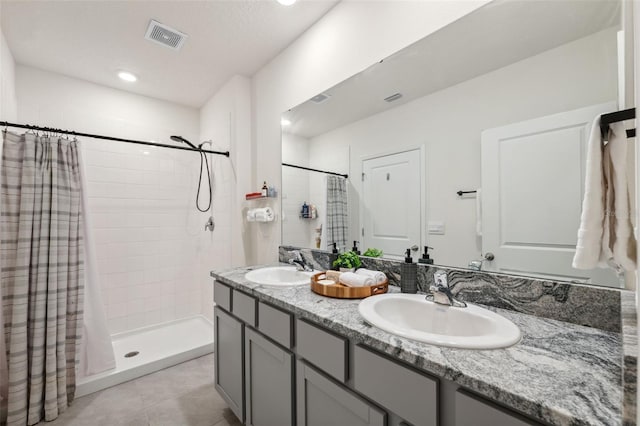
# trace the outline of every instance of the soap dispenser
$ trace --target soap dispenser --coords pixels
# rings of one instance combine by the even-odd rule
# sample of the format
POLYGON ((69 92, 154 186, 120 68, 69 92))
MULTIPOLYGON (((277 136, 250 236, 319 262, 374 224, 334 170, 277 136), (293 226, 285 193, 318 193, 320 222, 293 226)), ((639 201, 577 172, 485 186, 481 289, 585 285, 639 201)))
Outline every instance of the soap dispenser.
POLYGON ((357 244, 358 246, 358 241, 355 241, 354 239, 353 244, 352 251, 358 255, 362 254, 361 253, 358 249, 357 244))
POLYGON ((333 246, 332 250, 329 256, 329 268, 331 268, 333 264, 334 261, 337 260, 339 251, 338 251, 336 242, 329 244, 329 246, 333 246))
POLYGON ((417 265, 413 261, 411 254, 411 249, 407 249, 406 252, 405 262, 401 266, 401 278, 400 287, 402 293, 417 293, 417 265))
POLYGON ((432 264, 435 262, 434 261, 429 255, 428 250, 433 248, 428 246, 424 246, 424 252, 422 256, 419 260, 419 263, 424 264, 432 264))
POLYGON ((330 244, 330 245, 333 246, 332 250, 332 254, 338 254, 339 252, 337 248, 337 243, 335 242, 330 244))

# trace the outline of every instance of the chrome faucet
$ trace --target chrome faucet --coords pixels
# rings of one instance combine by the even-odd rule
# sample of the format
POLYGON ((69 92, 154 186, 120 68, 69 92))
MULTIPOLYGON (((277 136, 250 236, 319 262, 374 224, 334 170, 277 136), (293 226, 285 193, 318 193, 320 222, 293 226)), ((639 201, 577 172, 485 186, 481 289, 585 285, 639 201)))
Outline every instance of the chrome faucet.
POLYGON ((485 260, 490 262, 494 260, 495 258, 494 254, 490 252, 487 252, 483 257, 482 259, 474 260, 470 261, 468 265, 468 268, 472 270, 481 271, 485 260))
POLYGON ((469 269, 477 271, 481 271, 483 262, 483 259, 479 259, 481 260, 473 260, 469 262, 468 267, 469 269))
POLYGON ((446 271, 442 270, 439 270, 434 273, 434 278, 435 284, 430 287, 431 294, 426 295, 426 299, 428 300, 432 298, 435 303, 456 307, 466 307, 467 305, 465 302, 455 299, 450 289, 448 284, 446 271))
POLYGON ((296 269, 300 271, 305 271, 309 272, 313 271, 313 267, 308 263, 306 261, 301 252, 297 250, 293 250, 295 251, 288 252, 294 256, 293 258, 289 259, 288 264, 296 265, 296 269))

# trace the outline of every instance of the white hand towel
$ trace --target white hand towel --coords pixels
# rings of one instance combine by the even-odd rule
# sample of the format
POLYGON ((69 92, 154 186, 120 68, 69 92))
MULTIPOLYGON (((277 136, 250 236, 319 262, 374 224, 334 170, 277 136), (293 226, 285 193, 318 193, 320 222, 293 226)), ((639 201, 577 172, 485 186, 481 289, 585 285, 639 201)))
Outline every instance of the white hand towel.
POLYGON ((627 177, 627 153, 628 141, 623 123, 619 122, 610 124, 609 141, 605 148, 605 166, 606 179, 609 183, 605 199, 605 235, 609 231, 608 240, 603 239, 603 251, 606 255, 606 260, 616 268, 621 268, 629 271, 636 269, 636 242, 630 217, 630 210, 629 193, 627 177))
POLYGON ((632 270, 636 268, 636 254, 637 246, 630 218, 630 208, 627 177, 627 142, 625 126, 621 123, 613 123, 609 125, 608 143, 604 147, 600 132, 600 116, 594 120, 589 142, 587 157, 587 172, 581 219, 576 250, 572 265, 578 269, 591 269, 597 267, 611 267, 619 271, 623 269, 632 270))
POLYGON ((345 272, 340 275, 339 280, 341 284, 352 287, 356 287, 371 286, 376 285, 373 279, 364 275, 360 275, 352 272, 345 272))
POLYGON ((246 218, 247 222, 255 222, 256 218, 256 209, 249 209, 246 214, 246 218))
POLYGON ((605 266, 600 261, 604 228, 604 192, 603 165, 603 143, 600 132, 600 116, 597 116, 593 123, 588 144, 585 185, 585 191, 582 206, 581 222, 579 227, 576 248, 572 266, 578 269, 591 269, 597 266, 605 266))
POLYGON ((380 284, 386 281, 387 279, 386 275, 382 272, 380 271, 376 271, 363 268, 356 270, 355 274, 363 275, 372 278, 375 284, 380 284))

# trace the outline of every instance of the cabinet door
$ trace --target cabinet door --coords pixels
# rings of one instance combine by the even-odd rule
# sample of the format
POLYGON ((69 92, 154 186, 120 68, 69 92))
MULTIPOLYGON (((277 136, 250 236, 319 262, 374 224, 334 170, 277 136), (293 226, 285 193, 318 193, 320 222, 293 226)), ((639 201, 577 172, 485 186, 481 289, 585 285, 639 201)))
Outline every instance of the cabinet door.
POLYGON ((256 426, 288 426, 293 425, 293 355, 265 338, 251 329, 246 327, 245 332, 246 413, 246 424, 256 426))
POLYGON ((243 343, 244 325, 239 321, 216 307, 214 313, 215 375, 215 388, 225 400, 238 419, 244 422, 244 408, 243 343))
POLYGON ((463 391, 458 390, 455 396, 455 426, 522 426, 541 425, 516 413, 510 412, 487 401, 486 402, 475 396, 463 391))
POLYGON ((297 387, 297 426, 384 426, 386 421, 386 413, 355 395, 303 362, 297 361, 296 375, 297 387))

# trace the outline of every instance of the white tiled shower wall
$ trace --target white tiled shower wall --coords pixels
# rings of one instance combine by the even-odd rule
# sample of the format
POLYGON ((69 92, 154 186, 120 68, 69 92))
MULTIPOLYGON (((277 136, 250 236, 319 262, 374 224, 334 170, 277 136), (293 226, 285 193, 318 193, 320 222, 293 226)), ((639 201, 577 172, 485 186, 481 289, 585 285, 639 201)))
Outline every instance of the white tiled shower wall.
MULTIPOLYGON (((196 211, 195 200, 199 168, 199 157, 196 153, 81 138, 88 179, 89 214, 94 236, 101 288, 111 334, 198 314, 210 315, 211 304, 200 303, 211 282, 208 276, 213 256, 229 244, 229 190, 223 185, 216 185, 214 212, 218 226, 213 234, 204 231, 204 225, 210 214, 196 211)), ((97 85, 20 65, 17 70, 18 116, 20 121, 87 132, 173 144, 168 136, 176 134, 199 144, 199 110, 97 85)), ((214 181, 220 180, 221 164, 227 157, 213 158, 214 181)), ((207 186, 203 180, 202 204, 206 204, 207 186)), ((215 149, 229 149, 218 145, 215 149)))
MULTIPOLYGON (((282 167, 282 238, 283 244, 304 247, 315 247, 314 230, 322 223, 322 219, 305 219, 300 217, 300 212, 304 202, 310 204, 318 202, 310 197, 309 178, 311 173, 303 170, 289 167, 282 167)), ((284 132, 282 138, 282 162, 302 166, 309 167, 309 148, 308 139, 284 132)))

